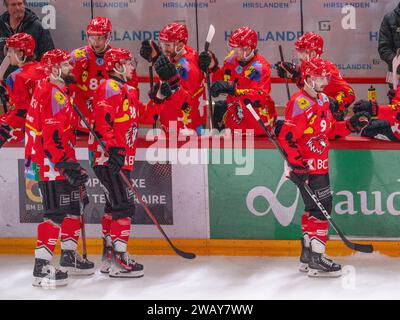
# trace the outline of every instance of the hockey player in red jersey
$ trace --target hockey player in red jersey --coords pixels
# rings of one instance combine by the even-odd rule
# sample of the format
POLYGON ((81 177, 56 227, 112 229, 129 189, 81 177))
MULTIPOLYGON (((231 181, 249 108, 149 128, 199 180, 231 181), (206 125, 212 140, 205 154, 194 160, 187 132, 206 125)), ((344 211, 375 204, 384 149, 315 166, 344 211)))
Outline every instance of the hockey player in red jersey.
MULTIPOLYGON (((334 63, 329 62, 329 66, 331 77, 328 85, 325 87, 324 92, 331 100, 331 109, 336 120, 343 120, 347 112, 349 107, 355 100, 355 94, 353 89, 342 77, 334 63)), ((301 63, 310 58, 319 57, 323 54, 324 42, 322 37, 318 34, 309 31, 299 38, 295 43, 295 48, 301 63)), ((297 84, 299 88, 304 85, 303 80, 301 77, 301 65, 297 65, 289 62, 283 62, 279 61, 276 65, 279 77, 284 78, 290 78, 297 84)))
MULTIPOLYGON (((372 138, 400 142, 400 86, 398 86, 394 96, 391 97, 391 103, 388 105, 380 105, 375 101, 369 101, 361 100, 354 103, 353 108, 353 112, 368 112, 373 118, 368 125, 362 132, 362 136, 372 138)), ((398 78, 400 76, 400 65, 397 71, 398 78)))
POLYGON ((34 39, 31 35, 24 33, 17 33, 7 39, 6 44, 7 56, 6 58, 10 59, 10 64, 19 68, 8 76, 6 80, 6 84, 9 95, 10 108, 7 113, 2 118, 2 123, 0 127, 0 148, 6 141, 17 142, 23 140, 25 127, 25 119, 31 100, 33 92, 37 85, 37 82, 45 77, 43 70, 39 66, 41 65, 34 60, 34 55, 35 43, 34 39))
POLYGON ((329 214, 332 209, 332 193, 330 188, 328 159, 329 147, 329 140, 345 136, 353 132, 360 132, 364 126, 368 124, 368 116, 366 112, 358 113, 346 121, 336 121, 330 109, 329 99, 323 92, 329 81, 331 67, 330 62, 316 57, 303 62, 301 71, 304 82, 304 87, 292 96, 285 109, 285 120, 279 135, 279 141, 286 154, 291 170, 289 174, 290 179, 299 187, 305 204, 305 213, 302 217, 302 251, 300 259, 301 264, 300 271, 308 271, 309 276, 333 277, 341 275, 341 266, 324 256, 329 226, 328 220, 303 188, 306 182, 314 192, 329 214))
POLYGON ((76 251, 77 244, 80 233, 80 200, 87 204, 87 197, 84 184, 89 178, 76 159, 74 150, 75 140, 74 129, 77 123, 70 101, 67 85, 75 80, 72 71, 72 67, 69 63, 70 57, 67 51, 55 49, 44 54, 41 60, 41 64, 49 77, 40 82, 33 95, 31 103, 26 119, 26 141, 25 156, 26 178, 38 181, 43 205, 43 213, 44 221, 38 225, 37 244, 35 251, 35 262, 33 274, 33 285, 45 287, 67 285, 68 274, 94 274, 94 263, 82 258, 76 251), (56 268, 50 264, 57 241, 61 236, 61 254, 60 263, 61 269, 56 268))
MULTIPOLYGON (((78 82, 71 87, 75 93, 74 101, 76 105, 91 123, 92 103, 94 94, 100 84, 108 78, 104 62, 104 55, 111 47, 110 43, 111 39, 112 24, 108 18, 104 17, 94 17, 87 27, 88 45, 77 49, 71 52, 71 57, 74 68, 74 74, 78 82)), ((138 84, 138 80, 135 70, 130 84, 137 88, 138 84)), ((88 132, 83 123, 80 123, 80 130, 88 132)))
POLYGON ((274 102, 270 96, 271 87, 270 72, 270 65, 258 52, 257 48, 258 40, 257 33, 249 27, 241 27, 232 33, 228 41, 230 52, 226 58, 222 67, 218 69, 218 62, 215 56, 212 52, 201 52, 199 59, 199 66, 205 72, 210 71, 214 82, 211 88, 211 93, 213 97, 217 97, 221 95, 227 95, 226 101, 222 101, 216 102, 213 122, 215 127, 219 129, 227 128, 240 130, 253 129, 256 135, 265 135, 263 131, 246 108, 243 100, 249 99, 264 123, 269 126, 274 126, 276 118, 276 112, 274 102))
POLYGON ((93 150, 92 157, 92 165, 97 176, 104 187, 106 198, 105 213, 102 219, 102 227, 104 238, 103 264, 101 268, 101 273, 108 273, 110 277, 125 278, 135 278, 143 276, 143 266, 131 259, 127 251, 127 246, 130 234, 132 219, 135 212, 134 196, 119 174, 120 170, 128 177, 133 169, 135 158, 139 116, 140 110, 143 106, 137 98, 136 90, 126 84, 133 76, 134 67, 131 53, 125 49, 113 48, 104 54, 105 66, 109 76, 99 87, 94 98, 94 130, 106 147, 109 155, 105 154, 95 139, 90 139, 94 144, 89 148, 93 150))
MULTIPOLYGON (((164 55, 176 68, 177 74, 173 75, 173 79, 161 79, 162 81, 170 83, 174 92, 180 91, 179 98, 175 95, 174 102, 171 104, 171 97, 167 98, 159 99, 160 93, 160 87, 162 83, 156 84, 152 93, 150 93, 150 97, 159 111, 158 115, 163 127, 168 126, 168 121, 177 121, 178 128, 194 129, 200 134, 205 125, 206 119, 206 112, 200 104, 200 100, 204 95, 204 76, 198 65, 198 55, 196 51, 188 45, 188 31, 185 25, 180 23, 172 23, 165 26, 160 33, 160 37, 161 49, 152 41, 143 41, 140 51, 140 55, 149 62, 156 63, 157 60, 164 55)), ((158 65, 167 65, 168 61, 162 57, 158 65)))

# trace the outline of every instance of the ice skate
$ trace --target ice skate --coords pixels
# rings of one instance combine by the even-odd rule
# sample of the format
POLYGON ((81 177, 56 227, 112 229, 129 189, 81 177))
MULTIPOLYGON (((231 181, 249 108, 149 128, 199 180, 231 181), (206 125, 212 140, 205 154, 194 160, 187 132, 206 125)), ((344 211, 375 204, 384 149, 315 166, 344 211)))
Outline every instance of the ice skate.
POLYGON ((142 264, 137 263, 128 256, 130 255, 126 252, 114 252, 112 256, 111 268, 110 269, 109 276, 113 278, 139 278, 144 276, 144 268, 142 264))
POLYGON ((342 273, 341 265, 335 263, 330 259, 327 258, 324 254, 313 252, 311 250, 310 260, 309 265, 308 276, 313 277, 341 277, 342 273))
POLYGON ((68 276, 67 272, 64 272, 51 265, 49 260, 41 259, 36 258, 33 273, 33 280, 32 285, 34 286, 46 288, 54 288, 68 285, 68 276))
POLYGON ((299 271, 304 272, 308 272, 309 270, 310 252, 310 247, 306 247, 304 241, 305 241, 303 237, 301 241, 301 246, 302 250, 301 251, 300 262, 299 271))
POLYGON ((80 276, 85 276, 94 274, 95 270, 94 263, 88 260, 83 258, 77 251, 71 250, 62 250, 60 260, 60 264, 61 270, 68 272, 69 275, 80 276))
POLYGON ((110 270, 111 266, 112 257, 113 253, 113 248, 106 245, 106 242, 103 238, 103 247, 102 264, 100 270, 101 273, 108 274, 110 270))

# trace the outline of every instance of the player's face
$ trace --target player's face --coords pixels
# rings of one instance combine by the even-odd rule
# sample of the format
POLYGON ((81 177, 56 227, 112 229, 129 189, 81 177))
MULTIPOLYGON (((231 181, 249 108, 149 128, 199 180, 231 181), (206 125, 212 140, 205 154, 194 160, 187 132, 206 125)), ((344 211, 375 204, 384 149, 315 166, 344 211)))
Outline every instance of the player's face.
POLYGON ((329 77, 309 77, 312 79, 310 80, 314 82, 314 90, 317 92, 323 92, 325 88, 329 83, 329 77))
POLYGON ((88 40, 89 44, 95 52, 96 53, 100 53, 104 52, 108 44, 109 36, 88 36, 88 40))
POLYGON ((229 47, 231 48, 229 49, 234 51, 236 56, 239 62, 240 61, 248 61, 251 56, 251 48, 247 47, 241 47, 235 48, 229 47))
POLYGON ((132 80, 134 71, 136 67, 135 64, 135 62, 131 60, 125 62, 126 76, 127 81, 132 80))
POLYGON ((18 66, 19 62, 23 59, 23 53, 20 51, 16 50, 13 48, 7 48, 6 51, 6 56, 7 56, 9 60, 11 65, 14 66, 18 66), (19 59, 20 61, 17 60, 19 59))
POLYGON ((71 64, 69 62, 65 61, 60 64, 61 73, 61 77, 65 82, 66 84, 75 83, 76 81, 75 77, 73 74, 73 68, 71 64))
POLYGON ((161 41, 161 47, 163 54, 170 58, 175 58, 179 52, 180 53, 184 49, 185 45, 183 42, 169 42, 161 41))
POLYGON ((310 56, 307 51, 296 51, 297 55, 297 58, 302 62, 303 62, 309 59, 310 57, 310 56))
POLYGON ((25 8, 24 1, 22 0, 6 0, 6 6, 8 13, 9 11, 10 16, 14 17, 16 19, 22 19, 24 16, 25 12, 25 8))
POLYGON ((167 56, 172 58, 176 55, 175 50, 176 46, 175 42, 172 42, 160 41, 163 54, 167 56))

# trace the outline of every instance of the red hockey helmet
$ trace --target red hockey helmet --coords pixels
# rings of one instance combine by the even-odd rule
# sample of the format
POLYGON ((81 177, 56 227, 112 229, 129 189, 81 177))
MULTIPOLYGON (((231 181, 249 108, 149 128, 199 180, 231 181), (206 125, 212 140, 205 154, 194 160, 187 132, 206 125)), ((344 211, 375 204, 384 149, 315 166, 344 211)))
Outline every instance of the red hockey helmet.
POLYGON ((95 17, 95 18, 91 20, 91 21, 87 27, 87 32, 88 36, 105 36, 109 34, 112 30, 112 25, 110 21, 107 17, 95 17))
POLYGON ((131 53, 127 50, 120 48, 112 48, 108 50, 107 50, 104 56, 104 59, 107 71, 111 71, 115 68, 115 64, 118 63, 124 64, 123 60, 132 60, 133 57, 131 53))
POLYGON ((71 59, 71 58, 70 54, 66 51, 61 49, 54 49, 47 52, 42 56, 41 61, 41 65, 45 68, 49 68, 53 66, 55 66, 61 63, 67 61, 68 63, 71 59))
POLYGON ((27 58, 33 56, 35 47, 35 41, 32 35, 25 33, 16 33, 6 40, 6 47, 8 48, 12 48, 18 50, 22 50, 27 58))
POLYGON ((188 40, 188 32, 187 28, 184 24, 178 23, 171 23, 166 26, 161 30, 159 38, 161 41, 168 42, 182 42, 186 44, 188 40))
POLYGON ((253 50, 257 48, 258 41, 258 37, 256 32, 252 29, 249 27, 245 26, 238 29, 232 33, 228 40, 228 43, 231 48, 236 48, 249 47, 253 50))
POLYGON ((323 53, 324 42, 323 38, 319 34, 312 32, 308 32, 303 35, 298 39, 295 42, 295 49, 298 51, 315 51, 319 56, 323 53))
POLYGON ((327 61, 320 58, 315 57, 307 60, 302 63, 301 68, 301 72, 302 76, 304 79, 308 76, 321 77, 330 77, 331 74, 329 65, 327 61))

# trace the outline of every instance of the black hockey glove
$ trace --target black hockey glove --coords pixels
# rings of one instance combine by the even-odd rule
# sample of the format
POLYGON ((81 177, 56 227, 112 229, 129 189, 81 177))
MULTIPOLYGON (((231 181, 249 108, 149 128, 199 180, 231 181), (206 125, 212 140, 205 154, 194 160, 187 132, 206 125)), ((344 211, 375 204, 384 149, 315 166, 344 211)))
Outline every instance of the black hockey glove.
POLYGON ((214 72, 218 70, 218 61, 214 53, 211 51, 205 52, 207 51, 202 51, 199 56, 199 60, 198 64, 200 69, 205 73, 208 71, 214 72), (212 69, 209 69, 212 62, 214 62, 214 65, 212 69))
MULTIPOLYGON (((178 90, 179 88, 180 77, 178 72, 177 71, 175 66, 165 55, 161 55, 157 60, 154 66, 157 73, 162 81, 167 82, 169 86, 171 91, 174 92, 178 90)), ((164 84, 164 89, 162 85, 160 89, 167 90, 164 84)), ((168 91, 163 91, 166 92, 168 91)))
POLYGON ((164 55, 160 55, 156 61, 154 67, 157 73, 162 81, 169 81, 169 80, 177 75, 177 71, 175 65, 164 55))
POLYGON ((275 64, 279 78, 291 78, 295 83, 297 79, 300 78, 301 74, 300 69, 294 64, 290 62, 280 61, 279 62, 275 64))
POLYGON ((394 136, 393 131, 392 133, 390 122, 386 120, 372 120, 364 129, 362 132, 362 136, 372 138, 379 134, 384 136, 393 141, 397 140, 394 136))
POLYGON ((359 112, 352 116, 350 119, 346 121, 346 125, 348 129, 352 132, 360 133, 368 124, 370 119, 370 115, 369 113, 364 111, 365 112, 359 112))
POLYGON ((161 50, 159 49, 158 45, 153 42, 148 41, 150 40, 146 40, 142 42, 140 50, 140 56, 142 57, 149 62, 154 63, 161 54, 161 50), (156 56, 152 58, 153 50, 156 52, 156 56))
POLYGON ((216 98, 217 97, 221 94, 235 95, 236 91, 236 87, 235 83, 228 83, 230 82, 220 80, 213 83, 210 89, 212 97, 216 98))
POLYGON ((0 126, 0 149, 11 137, 10 133, 11 129, 8 125, 4 125, 0 126))
POLYGON ((85 170, 81 167, 79 163, 72 160, 68 160, 57 163, 54 167, 64 176, 68 183, 72 185, 73 186, 80 186, 84 184, 88 181, 89 178, 85 170))
POLYGON ((149 91, 149 98, 152 100, 157 104, 161 104, 163 103, 165 99, 169 98, 172 94, 173 93, 170 86, 167 82, 161 82, 154 84, 153 91, 149 91))
POLYGON ((337 100, 332 98, 329 98, 330 104, 330 109, 332 113, 335 120, 338 121, 343 121, 344 119, 345 113, 339 109, 339 104, 337 100))
POLYGON ((354 113, 363 112, 368 112, 370 115, 374 117, 378 115, 379 107, 376 101, 371 102, 371 101, 360 100, 360 101, 355 102, 353 106, 353 111, 354 113))
POLYGON ((113 174, 117 174, 121 170, 125 163, 126 152, 125 148, 121 147, 110 147, 109 149, 109 153, 108 166, 112 172, 113 174))

